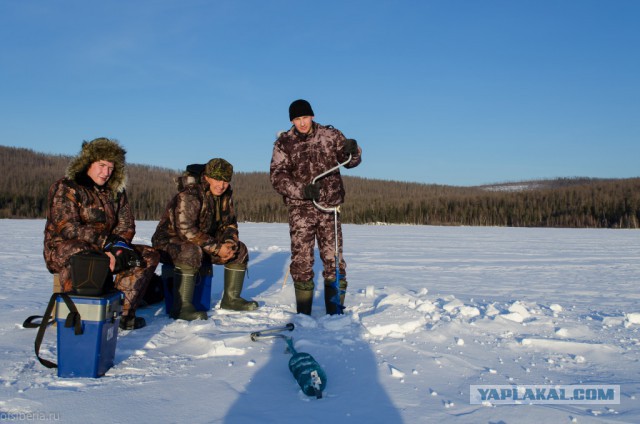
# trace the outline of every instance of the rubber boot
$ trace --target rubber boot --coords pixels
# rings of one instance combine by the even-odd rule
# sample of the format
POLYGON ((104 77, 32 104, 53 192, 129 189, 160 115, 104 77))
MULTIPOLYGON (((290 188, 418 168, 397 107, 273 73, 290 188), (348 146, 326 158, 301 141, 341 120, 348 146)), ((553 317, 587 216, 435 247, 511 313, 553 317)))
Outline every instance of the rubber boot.
POLYGON ((222 298, 220 308, 225 309, 239 311, 251 311, 257 309, 259 305, 257 302, 252 300, 248 301, 240 297, 243 288, 243 284, 246 272, 246 264, 226 264, 224 271, 224 292, 222 298))
POLYGON ((175 319, 180 319, 189 321, 198 320, 208 320, 206 311, 197 311, 192 302, 195 287, 197 270, 189 267, 180 267, 176 266, 174 269, 173 290, 173 304, 170 316, 175 319))
POLYGON ((133 330, 142 328, 146 326, 146 320, 142 317, 136 317, 135 314, 132 315, 121 316, 119 327, 122 330, 133 330))
POLYGON ((296 302, 297 313, 303 313, 301 314, 311 315, 312 306, 314 291, 314 281, 304 281, 302 282, 294 282, 296 302))
MULTIPOLYGON (((326 313, 332 315, 339 313, 338 306, 333 301, 332 303, 332 298, 336 295, 337 289, 333 285, 336 280, 325 280, 325 286, 324 293, 326 313)), ((345 293, 348 285, 347 280, 341 279, 339 285, 341 294, 340 295, 340 305, 344 305, 345 293)))

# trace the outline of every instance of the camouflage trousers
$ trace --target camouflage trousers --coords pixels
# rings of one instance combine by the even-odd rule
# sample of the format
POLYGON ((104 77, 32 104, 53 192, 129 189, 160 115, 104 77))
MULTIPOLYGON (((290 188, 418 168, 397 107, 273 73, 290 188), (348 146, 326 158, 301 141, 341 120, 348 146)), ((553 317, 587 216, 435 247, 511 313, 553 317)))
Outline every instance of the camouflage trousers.
POLYGON ((188 241, 176 240, 172 240, 168 243, 163 245, 155 245, 161 251, 161 263, 186 266, 196 269, 200 268, 204 264, 222 265, 226 263, 243 264, 247 264, 249 259, 248 250, 244 242, 238 241, 236 253, 230 260, 224 261, 219 256, 206 254, 201 247, 194 243, 188 241))
MULTIPOLYGON (((135 244, 134 248, 142 258, 143 266, 132 268, 116 274, 114 284, 115 288, 123 292, 124 296, 123 311, 123 316, 133 315, 142 298, 159 262, 160 255, 156 250, 149 246, 135 244)), ((71 240, 59 244, 55 251, 55 258, 52 258, 57 264, 63 264, 53 271, 58 273, 63 292, 69 292, 73 291, 71 276, 70 257, 77 253, 88 250, 100 250, 100 248, 91 244, 78 240, 71 240)))
MULTIPOLYGON (((335 234, 334 213, 319 210, 311 201, 307 204, 290 206, 288 211, 291 246, 291 259, 290 272, 294 281, 300 282, 313 280, 314 251, 315 242, 317 241, 319 254, 323 264, 323 279, 335 279, 335 234)), ((340 217, 338 214, 338 241, 340 277, 345 280, 346 274, 346 264, 342 256, 343 243, 340 217)))

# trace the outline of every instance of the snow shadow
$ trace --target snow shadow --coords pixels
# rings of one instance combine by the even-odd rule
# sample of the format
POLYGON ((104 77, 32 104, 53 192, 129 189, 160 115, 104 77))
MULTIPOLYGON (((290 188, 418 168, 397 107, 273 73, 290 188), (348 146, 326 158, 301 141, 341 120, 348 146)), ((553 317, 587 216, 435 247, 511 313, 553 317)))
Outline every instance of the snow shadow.
MULTIPOLYGON (((224 418, 223 423, 255 422, 257 418, 264 423, 292 422, 309 423, 351 422, 356 423, 403 423, 401 416, 380 382, 377 362, 369 345, 358 336, 361 326, 353 325, 334 331, 319 327, 314 319, 306 316, 295 315, 296 329, 291 333, 296 351, 311 354, 327 375, 327 383, 322 399, 304 395, 288 366, 291 354, 286 351, 286 341, 280 338, 255 341, 257 348, 270 349, 268 363, 255 365, 261 367, 244 391, 240 393, 224 418)), ((318 320, 334 320, 334 317, 322 316, 318 320)))
MULTIPOLYGON (((125 361, 137 351, 144 348, 151 339, 168 325, 174 322, 165 312, 165 304, 163 299, 161 302, 138 308, 137 315, 143 317, 147 322, 147 326, 142 329, 124 333, 120 331, 115 361, 116 365, 125 361)), ((257 255, 255 263, 250 260, 250 270, 245 282, 242 296, 246 298, 254 298, 267 291, 273 286, 279 287, 284 274, 283 270, 288 267, 290 252, 284 251, 266 254, 257 255)), ((224 284, 224 265, 214 265, 211 293, 211 310, 207 311, 210 318, 214 313, 213 311, 221 300, 224 284)), ((155 272, 159 273, 161 269, 161 264, 155 272)))
MULTIPOLYGON (((245 279, 242 293, 242 297, 247 298, 253 298, 258 297, 268 291, 273 287, 279 287, 281 283, 289 263, 290 252, 276 252, 274 253, 264 254, 258 255, 254 258, 250 258, 248 271, 245 279)), ((216 264, 213 268, 212 291, 212 299, 211 303, 213 308, 218 304, 222 296, 224 285, 224 266, 216 264)))
POLYGON ((136 315, 142 317, 146 320, 146 326, 140 329, 127 331, 119 330, 115 357, 114 362, 115 367, 135 355, 137 351, 144 350, 149 342, 153 337, 162 332, 163 329, 175 321, 165 313, 165 304, 163 299, 161 302, 141 307, 136 310, 136 315))

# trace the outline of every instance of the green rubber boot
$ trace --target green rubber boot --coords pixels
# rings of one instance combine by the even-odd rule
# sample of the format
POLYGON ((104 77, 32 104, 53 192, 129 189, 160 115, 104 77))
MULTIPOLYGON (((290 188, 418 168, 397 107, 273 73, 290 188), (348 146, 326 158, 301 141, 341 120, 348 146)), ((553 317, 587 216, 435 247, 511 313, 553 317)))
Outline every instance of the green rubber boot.
POLYGON ((180 319, 189 321, 198 320, 207 320, 208 318, 206 311, 197 311, 192 303, 196 280, 197 269, 176 266, 174 269, 173 288, 173 304, 170 316, 175 319, 180 319))
POLYGON ((294 282, 297 312, 302 314, 311 315, 312 306, 314 291, 314 281, 304 281, 302 282, 294 282))
MULTIPOLYGON (((336 295, 337 290, 333 286, 335 279, 331 280, 325 280, 324 284, 325 284, 324 294, 325 302, 326 314, 333 315, 339 312, 338 310, 338 306, 330 300, 336 295)), ((344 305, 345 294, 348 284, 346 280, 341 279, 339 285, 341 293, 340 296, 340 305, 344 305)))
POLYGON ((248 301, 240 297, 246 272, 246 264, 226 264, 224 271, 224 292, 222 298, 220 308, 225 309, 239 311, 251 311, 257 309, 259 306, 257 302, 252 300, 248 301))

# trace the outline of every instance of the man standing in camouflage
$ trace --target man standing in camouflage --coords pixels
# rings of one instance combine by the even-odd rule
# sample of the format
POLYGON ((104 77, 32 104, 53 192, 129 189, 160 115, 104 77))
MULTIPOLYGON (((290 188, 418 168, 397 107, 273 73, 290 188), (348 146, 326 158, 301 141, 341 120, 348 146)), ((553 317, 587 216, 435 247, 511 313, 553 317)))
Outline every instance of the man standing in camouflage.
MULTIPOLYGON (((339 169, 329 174, 312 185, 312 180, 319 175, 352 157, 345 167, 352 168, 360 164, 362 151, 355 140, 347 138, 337 129, 314 122, 314 114, 310 104, 305 100, 300 99, 292 102, 289 108, 289 116, 292 126, 288 131, 281 134, 275 142, 270 168, 271 183, 277 192, 282 195, 288 209, 291 244, 291 260, 290 271, 293 279, 298 313, 311 314, 314 289, 314 246, 317 239, 323 267, 325 308, 328 314, 336 314, 338 306, 330 301, 337 293, 333 286, 335 282, 335 240, 334 215, 330 212, 322 211, 314 205, 313 200, 326 207, 334 207, 343 203, 345 192, 339 169)), ((342 234, 340 222, 338 220, 338 238, 341 279, 338 284, 342 293, 347 290, 346 264, 342 256, 342 234)), ((340 295, 340 303, 344 305, 344 295, 340 295)))
POLYGON ((157 227, 152 239, 152 245, 161 252, 161 263, 174 264, 174 302, 170 315, 175 319, 194 320, 207 318, 206 311, 197 311, 193 304, 193 297, 196 275, 202 264, 224 264, 224 291, 220 308, 241 311, 248 311, 258 309, 258 302, 248 301, 240 297, 249 258, 247 246, 240 241, 230 182, 233 174, 233 166, 222 158, 213 158, 205 165, 202 180, 187 174, 183 175, 179 185, 179 192, 170 202, 157 227))
POLYGON ((149 246, 131 244, 135 231, 135 222, 126 194, 125 151, 114 139, 98 138, 88 142, 83 142, 81 152, 69 165, 65 177, 54 183, 49 190, 47 217, 44 235, 44 257, 48 270, 59 275, 62 292, 71 292, 73 288, 70 262, 73 255, 88 251, 104 251, 110 260, 110 270, 116 275, 115 287, 124 293, 123 314, 120 321, 120 327, 127 330, 141 328, 146 324, 144 318, 135 316, 135 311, 158 264, 159 254, 149 246), (142 259, 139 266, 132 266, 128 258, 134 257, 142 259))

